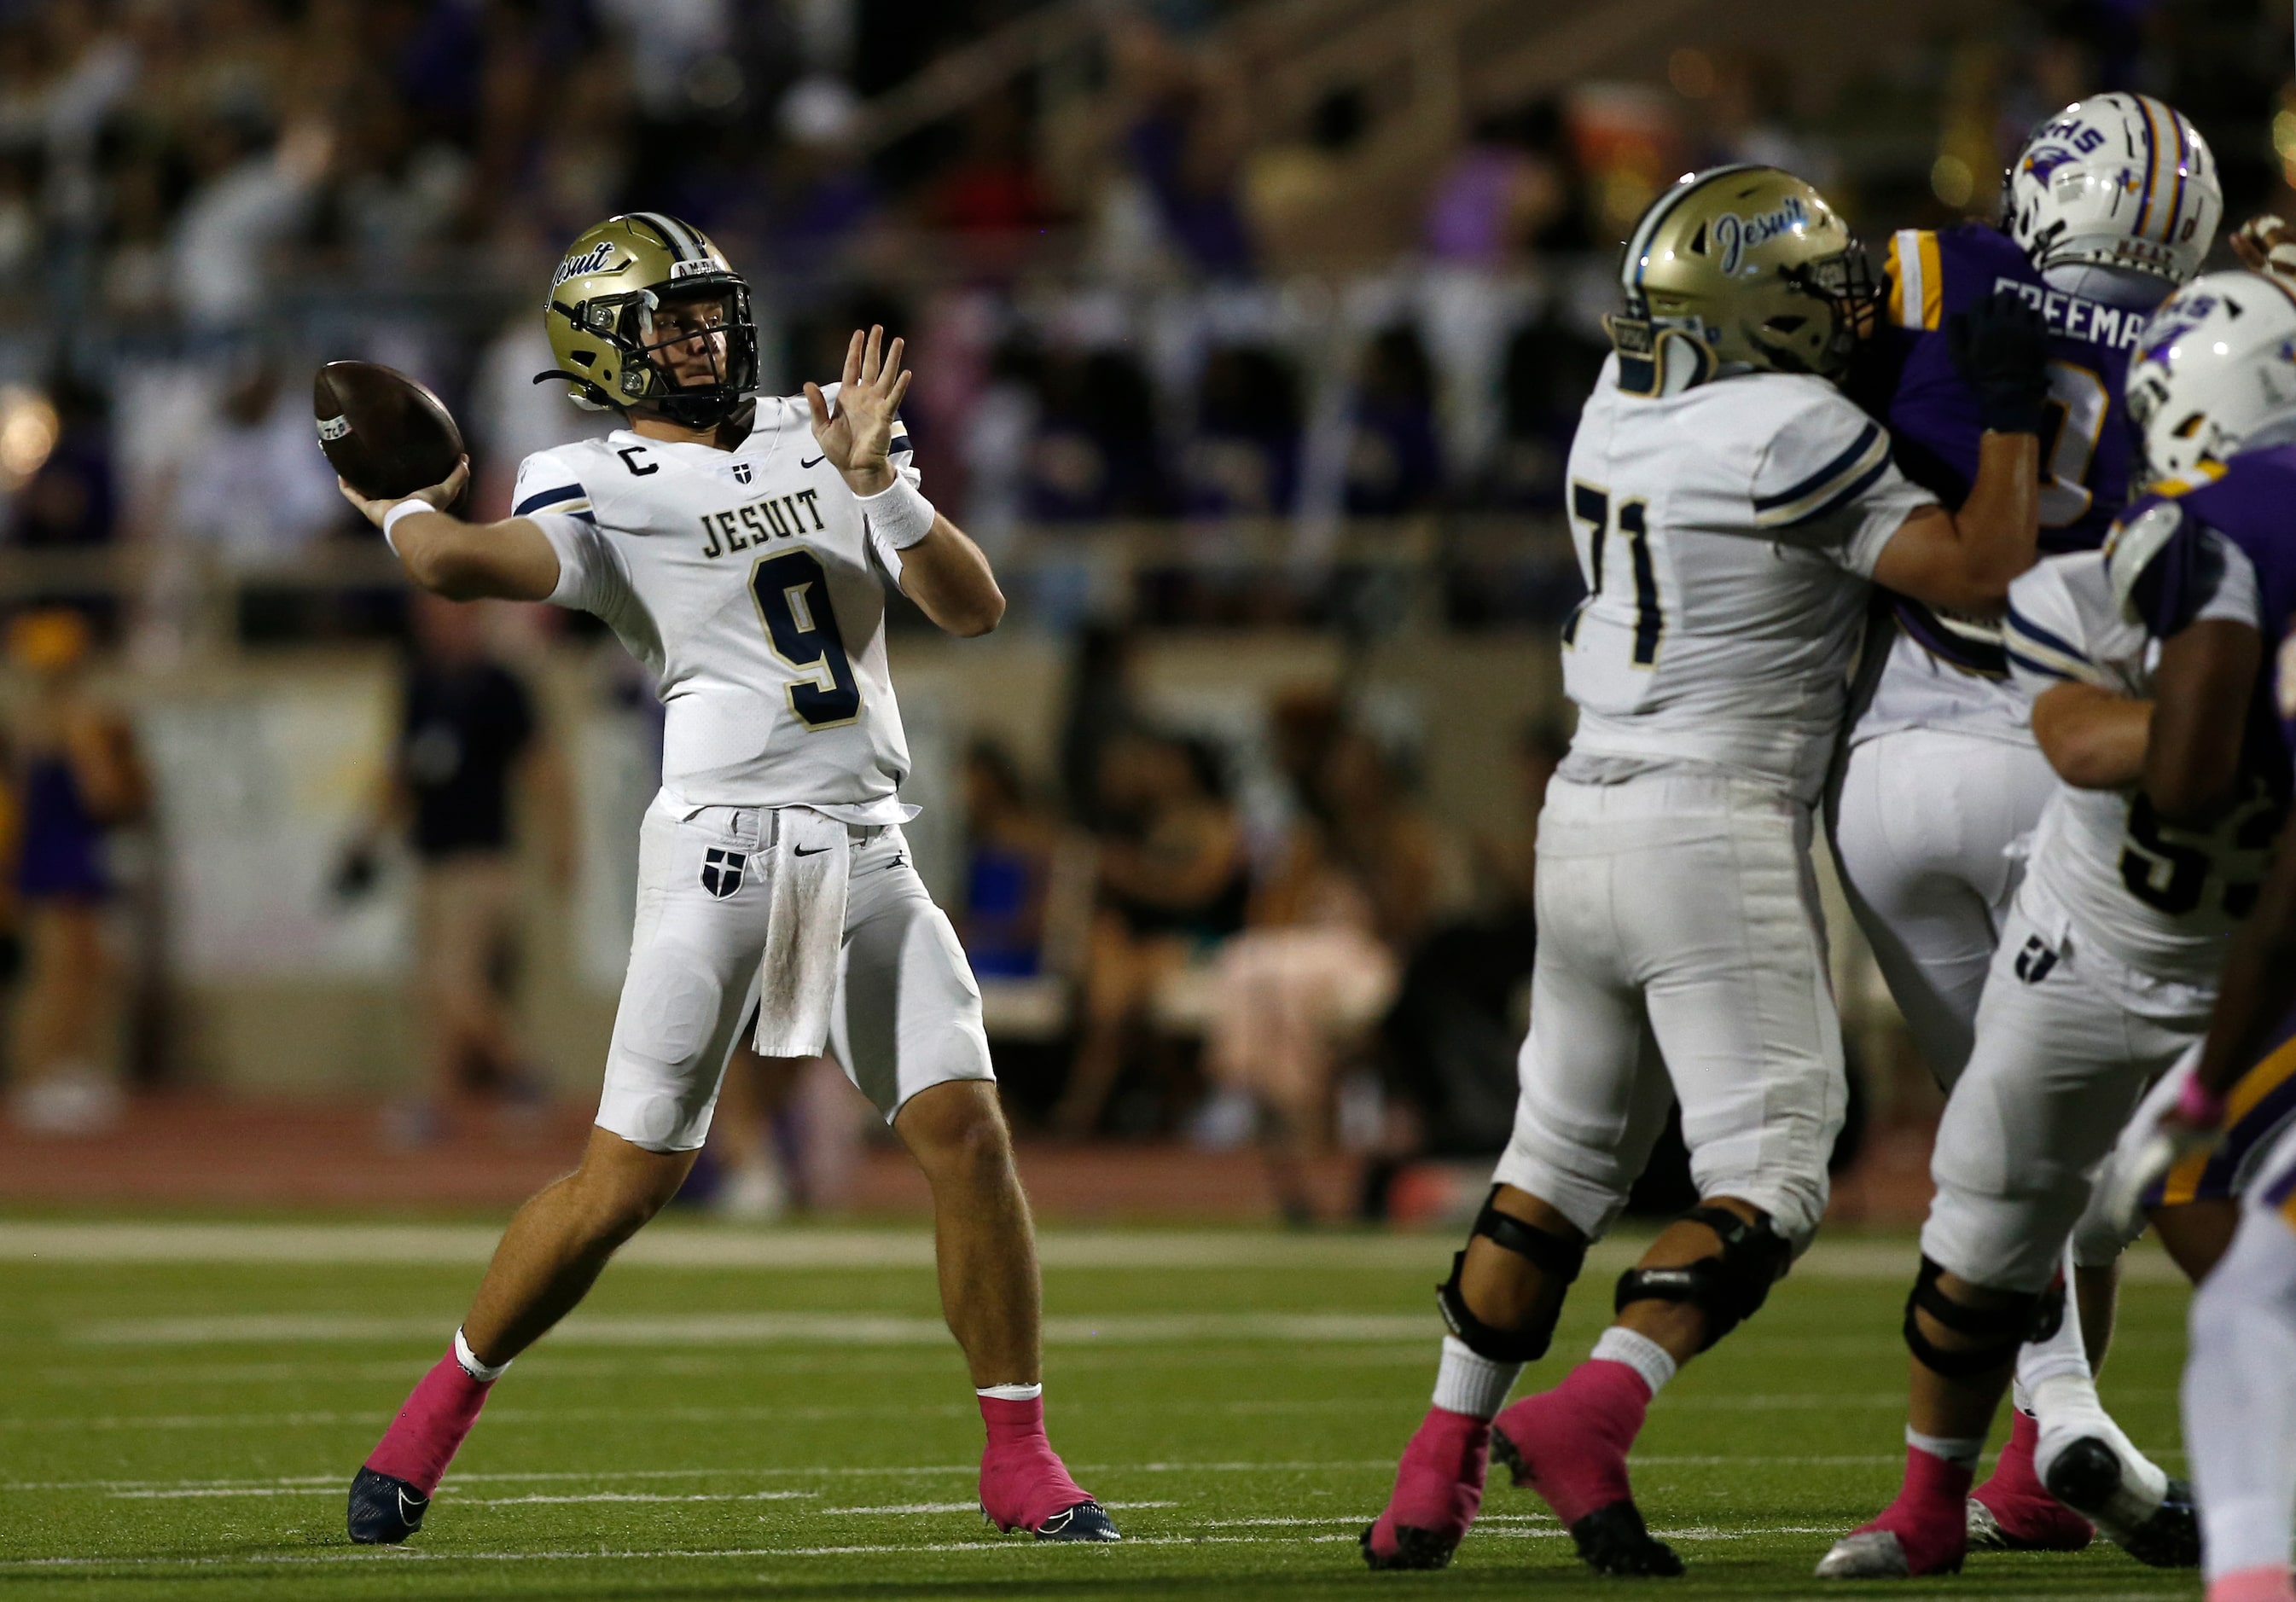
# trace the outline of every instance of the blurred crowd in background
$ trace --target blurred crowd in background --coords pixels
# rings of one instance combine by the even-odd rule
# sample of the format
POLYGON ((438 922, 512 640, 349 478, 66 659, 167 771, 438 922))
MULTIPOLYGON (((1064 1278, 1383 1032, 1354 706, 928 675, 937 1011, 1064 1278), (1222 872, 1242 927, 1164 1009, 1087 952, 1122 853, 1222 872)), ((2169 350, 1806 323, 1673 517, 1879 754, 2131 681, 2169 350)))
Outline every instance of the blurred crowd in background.
MULTIPOLYGON (((1989 211, 2001 165, 2041 114, 2096 86, 2140 86, 2177 102, 2215 142, 2233 217, 2275 201, 2296 149, 2284 8, 2259 0, 2059 0, 1898 5, 1859 29, 1764 28, 1760 8, 1324 0, 14 0, 0 12, 0 540, 19 549, 184 544, 238 571, 275 568, 350 527, 308 440, 301 386, 314 358, 358 354, 414 371, 454 405, 478 451, 482 511, 500 504, 521 455, 594 422, 529 380, 547 365, 536 302, 562 243, 617 208, 664 208, 704 226, 757 282, 774 384, 832 374, 847 330, 874 319, 907 334, 919 379, 909 409, 931 491, 1000 552, 1027 529, 1074 556, 1112 521, 1174 520, 1200 530, 1160 584, 1049 576, 1026 615, 1059 628, 1113 607, 1177 625, 1349 615, 1326 579, 1343 520, 1552 513, 1562 453, 1602 344, 1611 251, 1641 204, 1677 171, 1723 159, 1777 161, 1817 181, 1867 235, 1989 211), (1273 553, 1281 583, 1203 582, 1200 570, 1273 553)), ((1446 604, 1454 623, 1543 621, 1570 581, 1551 563, 1511 585, 1469 564, 1446 604)), ((157 564, 131 617, 155 657, 199 642, 184 564, 157 564)), ((398 609, 327 606, 237 619, 258 635, 405 627, 398 609)))
MULTIPOLYGON (((1786 165, 1823 187, 1866 236, 1992 214, 1998 171, 2040 116, 2096 88, 2144 88, 2190 113, 2216 148, 2231 218, 2296 205, 2296 110, 2286 7, 2276 0, 1924 0, 1854 18, 1805 6, 1372 0, 0 0, 0 605, 78 619, 15 643, 25 707, 12 733, 20 834, 69 799, 70 829, 135 828, 151 804, 127 736, 62 735, 63 685, 91 650, 150 673, 285 646, 391 640, 407 652, 392 782, 342 870, 390 830, 412 831, 427 925, 475 931, 447 956, 424 944, 430 1091, 396 1127, 423 1140, 469 1082, 516 1102, 535 1083, 510 1014, 504 859, 522 815, 558 839, 564 765, 536 702, 471 627, 415 611, 316 449, 303 386, 318 360, 360 356, 423 377, 456 411, 476 454, 478 512, 501 513, 524 454, 610 425, 530 380, 551 364, 537 306, 563 241, 618 209, 665 209, 706 228, 755 286, 770 385, 832 376, 848 331, 873 320, 907 336, 917 380, 906 409, 928 491, 999 560, 1017 603, 1008 627, 1057 636, 1074 665, 1056 771, 1031 772, 998 743, 964 750, 962 885, 943 891, 1006 1028, 998 1058, 1015 1099, 1046 1129, 1264 1140, 1280 1174, 1334 1139, 1372 1154, 1485 1148, 1503 1140, 1530 949, 1529 828, 1563 725, 1537 717, 1520 734, 1519 829, 1480 835, 1432 813, 1414 783, 1419 735, 1340 686, 1275 696, 1242 746, 1160 722, 1128 677, 1138 631, 1321 627, 1357 645, 1410 628, 1537 633, 1578 598, 1557 494, 1570 430, 1602 356, 1616 242, 1657 187, 1686 168, 1737 159, 1786 165)), ((34 972, 86 971, 87 928, 26 915, 34 972)), ((509 631, 537 650, 582 622, 535 615, 509 631)), ((752 1084, 743 1125, 806 1092, 752 1084)), ((24 1027, 70 1035, 69 997, 24 1027)), ((29 846, 18 879, 28 909, 43 892, 29 846)))

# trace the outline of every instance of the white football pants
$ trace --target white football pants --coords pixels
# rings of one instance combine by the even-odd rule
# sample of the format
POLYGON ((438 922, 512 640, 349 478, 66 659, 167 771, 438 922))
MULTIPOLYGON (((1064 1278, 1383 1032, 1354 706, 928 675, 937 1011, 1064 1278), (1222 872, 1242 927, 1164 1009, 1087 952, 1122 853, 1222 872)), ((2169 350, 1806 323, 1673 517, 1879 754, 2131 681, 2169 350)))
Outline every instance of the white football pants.
MULTIPOLYGON (((1933 1149, 1932 1174, 1937 1189, 1922 1236, 1923 1253, 1964 1279, 2001 1291, 2046 1290, 2087 1207, 2095 1181, 2150 1083, 2169 1068, 2207 1026, 2211 995, 2186 987, 2185 1010, 2151 1014, 2131 1010, 2127 987, 2136 977, 2065 932, 2060 916, 2037 905, 2030 884, 2011 911, 1977 1013, 1974 1050, 1948 1099, 1933 1149)), ((2083 1263, 2097 1260, 2094 1247, 2080 1254, 2083 1263)))
MULTIPOLYGON (((771 810, 716 806, 685 812, 658 797, 641 825, 637 907, 633 947, 611 1046, 597 1124, 649 1150, 697 1149, 706 1139, 726 1060, 756 1001, 769 902, 771 810)), ((910 1097, 944 1081, 993 1079, 978 987, 952 927, 914 870, 899 828, 854 829, 843 949, 830 1034, 830 1052, 890 1123, 910 1097)))
POLYGON ((1833 801, 1833 845, 1845 894, 1925 1064, 1942 1087, 1951 1088, 1970 1057, 1978 1006, 1999 932, 2021 873, 2014 845, 2032 832, 2057 780, 2033 745, 1917 726, 1863 740, 1850 748, 1833 801))
POLYGON ((1811 811, 1772 786, 1724 776, 1671 771, 1606 786, 1554 781, 1538 825, 1538 943, 1529 1034, 1518 1060, 1521 1091, 1513 1133, 1495 1177, 1548 1201, 1592 1238, 1610 1227, 1643 1167, 1671 1100, 1679 1099, 1693 1180, 1702 1197, 1736 1197, 1761 1208, 1799 1248, 1813 1236, 1828 1200, 1827 1162, 1844 1116, 1846 1084, 1810 854, 1811 811))

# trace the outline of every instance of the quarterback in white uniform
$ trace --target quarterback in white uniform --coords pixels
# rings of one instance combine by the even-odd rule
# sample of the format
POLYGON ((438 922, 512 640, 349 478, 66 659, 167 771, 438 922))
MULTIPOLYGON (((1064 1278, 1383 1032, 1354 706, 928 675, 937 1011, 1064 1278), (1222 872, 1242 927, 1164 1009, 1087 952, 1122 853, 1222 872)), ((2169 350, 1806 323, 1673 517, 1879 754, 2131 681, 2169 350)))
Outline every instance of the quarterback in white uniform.
POLYGON ((974 635, 995 627, 1004 604, 979 549, 922 497, 897 411, 910 378, 880 329, 853 335, 841 381, 788 399, 756 398, 757 338, 745 285, 706 238, 672 217, 641 212, 611 219, 577 239, 557 271, 545 314, 561 379, 586 403, 627 413, 627 429, 529 457, 520 472, 512 517, 479 527, 445 513, 468 473, 394 505, 350 496, 382 529, 415 583, 449 597, 545 601, 595 613, 654 674, 666 707, 662 789, 642 825, 636 931, 597 1120, 579 1169, 528 1201, 506 1233, 450 1351, 420 1384, 353 1483, 348 1522, 354 1541, 392 1543, 414 1534, 439 1479, 502 1370, 579 1301, 614 1250, 676 1193, 705 1139, 729 1050, 750 1019, 756 1051, 772 1058, 834 1052, 924 1168, 936 1202, 944 1310, 971 1366, 988 1437, 979 1484, 982 1508, 996 1524, 1051 1540, 1116 1540, 1105 1511, 1071 1480, 1045 1436, 1039 1376, 1039 1295, 1031 1226, 994 1087, 977 989, 952 928, 907 862, 900 789, 909 762, 886 657, 884 586, 897 585, 944 630, 974 635))
MULTIPOLYGON (((2030 433, 1988 436, 1978 483, 1957 515, 1899 475, 1887 437, 1833 383, 1875 309, 1862 252, 1817 192, 1776 168, 1741 166, 1686 176, 1645 212, 1622 258, 1628 315, 1611 322, 1616 351, 1586 406, 1570 457, 1569 510, 1590 595, 1563 629, 1564 680, 1580 721, 1539 820, 1538 954, 1514 1135, 1439 1304, 1448 1328, 1432 1408, 1405 1452, 1392 1500, 1361 1543, 1374 1567, 1431 1567, 1446 1562, 1479 1507, 1488 1453, 1545 1497, 1598 1572, 1673 1574, 1680 1562, 1646 1531, 1628 1485, 1627 1453, 1652 1397, 1684 1362, 1752 1314, 1819 1225, 1846 1090, 1809 853, 1813 813, 1844 712, 1845 679, 1874 580, 1960 610, 1995 610, 2034 549, 2037 440, 2030 433), (1616 1322, 1559 1387, 1498 1410, 1523 1363, 1543 1355, 1587 1246, 1611 1225, 1676 1100, 1701 1201, 1619 1281, 1616 1322)), ((2040 323, 2020 305, 1988 303, 1965 321, 1964 350, 1982 382, 2030 394, 2042 383, 2040 323)))

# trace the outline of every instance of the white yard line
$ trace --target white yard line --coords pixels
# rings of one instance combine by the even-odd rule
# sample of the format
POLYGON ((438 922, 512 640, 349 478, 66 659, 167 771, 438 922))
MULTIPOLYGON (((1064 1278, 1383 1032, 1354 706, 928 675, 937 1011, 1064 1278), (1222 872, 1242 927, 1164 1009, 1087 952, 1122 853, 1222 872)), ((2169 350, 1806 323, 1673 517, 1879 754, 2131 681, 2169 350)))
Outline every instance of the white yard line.
MULTIPOLYGON (((496 1225, 405 1225, 18 1221, 0 1222, 0 1261, 61 1264, 168 1263, 396 1265, 477 1265, 488 1260, 501 1231, 496 1225)), ((1054 1230, 1039 1237, 1039 1261, 1056 1271, 1436 1270, 1456 1244, 1452 1232, 1308 1236, 1259 1230, 1054 1230)), ((835 1270, 931 1269, 934 1260, 931 1236, 922 1230, 804 1229, 754 1232, 674 1223, 642 1233, 617 1255, 620 1265, 686 1269, 835 1270)), ((1912 1242, 1823 1238, 1794 1266, 1796 1279, 1908 1281, 1918 1260, 1912 1242)), ((2123 1277, 2142 1283, 2175 1283, 2179 1276, 2164 1255, 2146 1246, 2124 1256, 2123 1277)), ((1629 1265, 1647 1238, 1617 1237, 1595 1246, 1587 1268, 1605 1271, 1629 1265)))
MULTIPOLYGON (((1006 1537, 940 1542, 881 1543, 690 1549, 562 1549, 537 1551, 440 1552, 414 1549, 182 1557, 77 1557, 0 1560, 0 1571, 33 1571, 44 1569, 205 1567, 407 1563, 651 1562, 676 1559, 704 1561, 786 1557, 914 1555, 1037 1550, 1068 1543, 1028 1542, 1006 1537)), ((1115 1544, 1091 1543, 1090 1549, 1110 1557, 1137 1548, 1221 1544, 1313 1544, 1354 1542, 1355 1533, 1327 1534, 1170 1534, 1128 1538, 1115 1544)), ((1777 1535, 1819 1535, 1837 1533, 1833 1526, 1787 1525, 1733 1529, 1697 1526, 1652 1531, 1661 1538, 1685 1541, 1742 1541, 1777 1535)), ((2090 1596, 2087 1602, 2149 1602, 2155 1598, 2188 1595, 2188 1585, 2172 1589, 2090 1596)), ((1505 1528, 1484 1532, 1498 1539, 1558 1541, 1568 1535, 1562 1529, 1505 1528)), ((1929 1594, 1941 1602, 1958 1597, 1982 1597, 1986 1602, 2017 1602, 2021 1599, 1988 1591, 1929 1594)), ((1199 1529, 1234 1527, 1234 1524, 1207 1523, 1199 1529)))
POLYGON ((787 1490, 749 1492, 708 1493, 654 1493, 612 1492, 562 1494, 537 1493, 511 1497, 455 1499, 455 1506, 500 1507, 508 1506, 607 1503, 760 1502, 812 1499, 822 1494, 816 1491, 787 1490))
MULTIPOLYGON (((825 1312, 698 1313, 679 1317, 576 1313, 546 1337, 554 1349, 576 1345, 661 1348, 787 1344, 826 1347, 948 1345, 947 1328, 941 1319, 825 1312)), ((1150 1345, 1211 1341, 1296 1343, 1431 1342, 1428 1319, 1423 1314, 1293 1313, 1113 1314, 1103 1317, 1054 1317, 1044 1320, 1043 1338, 1051 1345, 1150 1345)), ((370 1344, 410 1341, 436 1342, 440 1326, 435 1318, 383 1318, 328 1314, 253 1314, 98 1320, 64 1329, 65 1337, 80 1343, 117 1346, 237 1345, 370 1344)))
MULTIPOLYGON (((572 1421, 642 1419, 665 1424, 738 1422, 816 1422, 971 1416, 972 1406, 955 1402, 843 1406, 666 1407, 637 1404, 627 1406, 510 1406, 490 1410, 485 1417, 495 1426, 554 1426, 572 1421)), ((0 1432, 184 1430, 318 1426, 388 1422, 385 1410, 81 1416, 0 1418, 0 1432)), ((1767 1412, 1845 1410, 1882 1410, 1904 1408, 1906 1396, 1901 1393, 1775 1394, 1669 1398, 1663 1408, 1678 1411, 1767 1412)), ((1357 1411, 1384 1408, 1419 1410, 1424 1403, 1416 1398, 1183 1402, 1143 1402, 1119 1407, 1116 1411, 1153 1410, 1162 1414, 1263 1416, 1357 1411)), ((2169 1388, 2121 1386, 2113 1393, 2119 1397, 2158 1397, 2175 1394, 2169 1388)), ((1718 1457, 1716 1461, 1759 1460, 1718 1457)))

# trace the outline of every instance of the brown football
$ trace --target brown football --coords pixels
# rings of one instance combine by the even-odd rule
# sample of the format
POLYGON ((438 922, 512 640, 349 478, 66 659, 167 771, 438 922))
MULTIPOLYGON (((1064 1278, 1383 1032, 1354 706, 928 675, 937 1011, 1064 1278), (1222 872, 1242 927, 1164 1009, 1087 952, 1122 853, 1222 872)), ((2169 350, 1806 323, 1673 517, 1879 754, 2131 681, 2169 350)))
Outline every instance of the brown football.
POLYGON ((465 451, 459 429, 446 407, 425 386, 390 367, 358 361, 336 361, 320 367, 314 382, 314 412, 322 448, 340 477, 370 498, 402 497, 446 481, 465 451))

